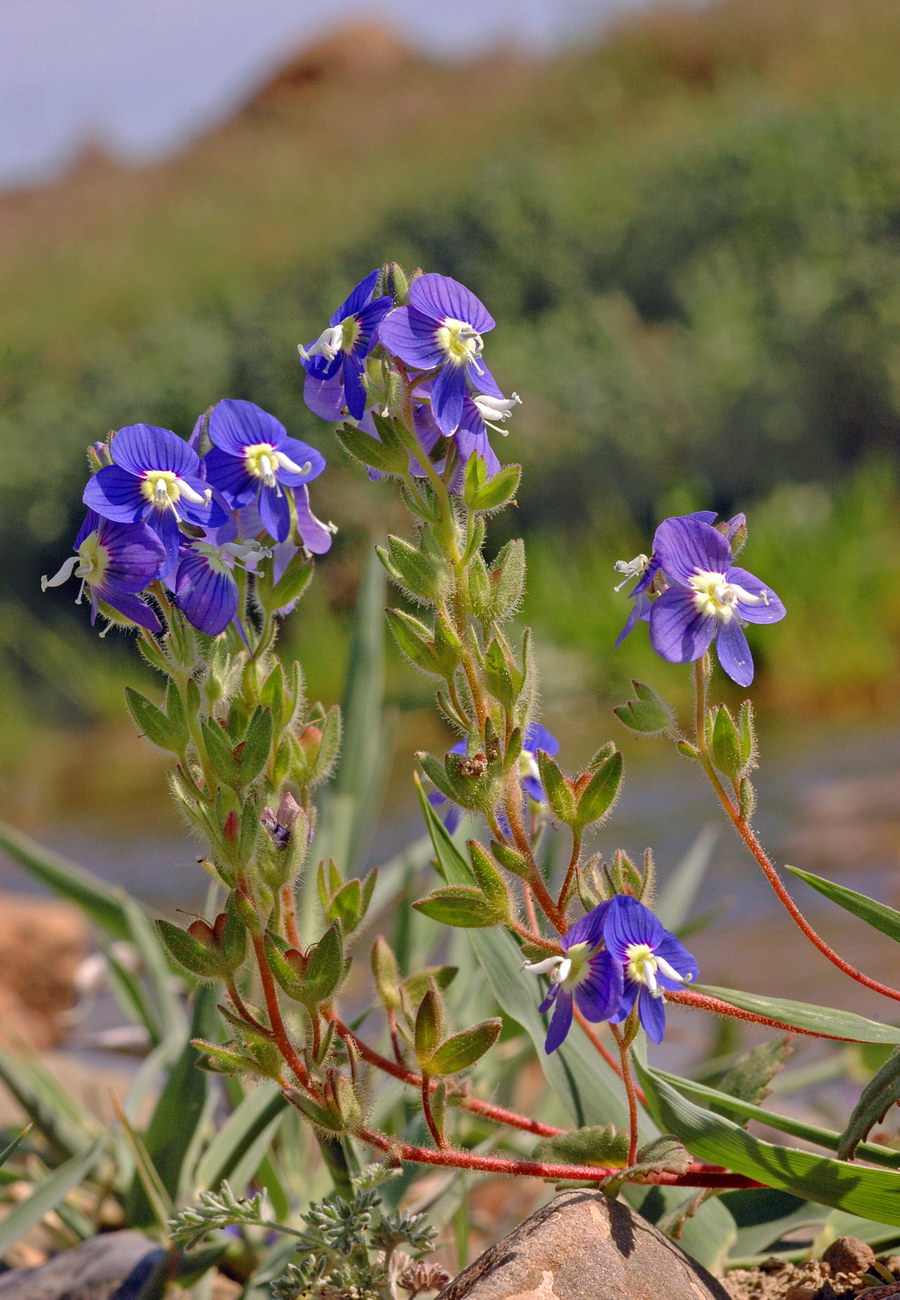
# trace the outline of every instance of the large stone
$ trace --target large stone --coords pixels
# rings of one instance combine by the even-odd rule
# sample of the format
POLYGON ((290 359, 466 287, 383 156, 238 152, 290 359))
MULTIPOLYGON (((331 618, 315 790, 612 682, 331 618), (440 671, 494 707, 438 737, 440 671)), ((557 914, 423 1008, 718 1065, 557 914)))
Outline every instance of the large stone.
POLYGON ((92 1238, 76 1248, 60 1253, 44 1264, 31 1269, 15 1269, 0 1276, 0 1300, 139 1300, 151 1300, 162 1295, 168 1270, 168 1257, 166 1252, 137 1231, 125 1230, 92 1238))
POLYGON ((600 1192, 584 1191, 565 1192, 543 1207, 469 1266, 441 1294, 438 1300, 550 1300, 731 1300, 723 1286, 670 1240, 621 1201, 612 1202, 600 1192))

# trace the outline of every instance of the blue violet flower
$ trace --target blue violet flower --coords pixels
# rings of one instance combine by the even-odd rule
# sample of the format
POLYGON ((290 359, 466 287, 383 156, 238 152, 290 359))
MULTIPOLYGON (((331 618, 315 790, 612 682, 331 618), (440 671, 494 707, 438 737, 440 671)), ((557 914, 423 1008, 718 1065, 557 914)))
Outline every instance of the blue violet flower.
POLYGON ((754 676, 753 662, 743 629, 744 623, 773 623, 785 617, 785 607, 775 593, 748 571, 733 565, 730 542, 720 531, 692 516, 669 518, 658 527, 654 541, 654 553, 670 585, 652 605, 649 616, 651 645, 662 658, 673 663, 693 662, 702 656, 716 637, 718 657, 724 671, 740 686, 749 686, 754 676))
POLYGON ((291 498, 285 490, 299 488, 320 474, 325 466, 324 458, 312 447, 288 436, 284 426, 274 417, 249 401, 226 399, 216 404, 209 414, 208 433, 213 446, 204 459, 209 484, 218 490, 231 508, 238 509, 256 501, 263 526, 276 541, 285 541, 291 529, 291 498))
POLYGON ((196 452, 189 444, 169 430, 143 423, 123 428, 114 435, 110 444, 111 465, 104 466, 88 481, 83 497, 84 503, 99 515, 114 522, 129 523, 145 522, 159 535, 165 548, 168 572, 176 566, 180 541, 179 521, 205 528, 217 527, 226 521, 226 511, 215 499, 211 488, 202 475, 202 466, 196 452))
POLYGON ((379 326, 379 339, 386 350, 417 371, 436 372, 431 392, 431 404, 435 422, 445 436, 452 436, 460 426, 466 394, 471 389, 504 402, 504 396, 482 360, 483 334, 494 328, 495 322, 481 302, 465 286, 450 278, 432 273, 417 277, 409 288, 409 306, 396 308, 386 316, 379 326))
POLYGON ((80 603, 86 587, 90 593, 92 625, 96 620, 101 601, 117 613, 154 633, 162 632, 162 626, 156 612, 138 597, 138 593, 146 589, 159 575, 166 561, 166 552, 158 535, 148 525, 112 522, 89 510, 74 542, 75 555, 68 558, 53 577, 41 577, 42 590, 61 585, 74 575, 83 581, 75 603, 80 603))
POLYGON ((552 956, 534 963, 525 963, 523 968, 533 974, 550 974, 551 988, 538 1009, 543 1013, 554 1008, 545 1042, 545 1051, 548 1055, 560 1046, 571 1028, 575 1005, 587 1019, 594 1023, 614 1018, 621 1003, 624 985, 622 964, 603 948, 605 919, 612 905, 606 901, 578 920, 561 939, 565 954, 552 956))
POLYGON ((313 412, 328 420, 338 420, 345 409, 353 419, 361 419, 366 406, 367 396, 364 378, 365 359, 376 343, 378 326, 394 304, 390 296, 373 298, 379 273, 377 268, 361 281, 331 317, 328 326, 317 339, 306 347, 298 346, 298 352, 307 374, 304 389, 304 400, 313 412))
POLYGON ((618 894, 607 904, 603 922, 603 936, 608 954, 619 967, 623 980, 621 1000, 615 1013, 607 1017, 614 1023, 625 1020, 637 1002, 641 1026, 653 1042, 660 1043, 665 1033, 664 991, 677 989, 697 978, 699 973, 696 961, 675 936, 669 932, 647 907, 631 896, 618 894))

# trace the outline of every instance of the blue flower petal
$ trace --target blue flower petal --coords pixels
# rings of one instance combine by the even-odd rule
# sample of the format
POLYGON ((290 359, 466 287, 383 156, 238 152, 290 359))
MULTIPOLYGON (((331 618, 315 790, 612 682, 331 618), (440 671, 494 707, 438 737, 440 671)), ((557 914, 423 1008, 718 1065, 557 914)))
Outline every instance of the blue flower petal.
POLYGON ((352 354, 344 356, 343 377, 345 401, 350 416, 356 420, 361 419, 365 410, 367 402, 367 391, 363 381, 364 362, 358 357, 352 354))
POLYGON ((724 536, 710 525, 690 516, 668 518, 656 530, 653 549, 665 573, 673 580, 686 585, 698 570, 724 573, 731 565, 730 547, 724 536))
POLYGON ((298 532, 305 549, 313 554, 321 555, 329 551, 332 545, 334 532, 314 516, 310 508, 309 491, 305 484, 293 490, 298 532))
MULTIPOLYGON (((107 595, 101 597, 107 605, 135 623, 147 629, 152 633, 158 634, 163 631, 162 625, 155 611, 137 596, 117 591, 114 595, 107 595)), ((92 598, 92 612, 91 623, 95 621, 97 613, 96 592, 92 598)))
POLYGON ((385 316, 378 329, 379 340, 387 351, 419 370, 430 370, 445 363, 447 350, 437 342, 438 326, 433 318, 418 312, 414 308, 400 307, 385 316))
POLYGON ((641 988, 638 1001, 640 1024, 653 1043, 660 1043, 664 1037, 666 1022, 664 997, 652 997, 646 988, 641 988))
POLYGON ((279 466, 276 476, 280 482, 292 487, 298 487, 302 484, 310 482, 322 473, 326 464, 324 457, 314 448, 298 439, 286 437, 278 449, 296 464, 302 467, 309 465, 310 468, 300 475, 279 466))
POLYGON ((604 924, 611 902, 607 900, 594 908, 575 922, 562 938, 563 946, 567 949, 584 942, 594 945, 598 945, 604 937, 604 924))
POLYGON ((573 998, 571 992, 558 985, 559 992, 555 1003, 555 1007, 545 1042, 545 1051, 548 1055, 558 1048, 564 1040, 571 1026, 573 1015, 573 998))
POLYGON ((466 364, 466 374, 468 382, 476 392, 501 399, 505 399, 505 394, 501 390, 495 379, 481 357, 466 364))
MULTIPOLYGON (((696 960, 674 935, 668 932, 654 950, 656 956, 664 960, 687 981, 696 980, 700 974, 696 960)), ((664 988, 677 989, 682 987, 682 983, 673 980, 657 969, 656 976, 658 981, 664 988)))
POLYGON ((238 605, 238 587, 232 575, 215 567, 206 556, 188 549, 183 554, 178 566, 175 582, 176 602, 193 626, 210 636, 218 636, 235 617, 238 605))
POLYGON ((357 284, 344 301, 336 310, 329 319, 329 326, 339 325, 347 317, 357 314, 370 303, 375 288, 380 268, 376 268, 357 284))
POLYGON ((762 624, 767 624, 779 621, 785 616, 786 611, 782 602, 773 591, 752 574, 739 567, 733 567, 726 573, 726 581, 737 585, 754 595, 766 593, 767 603, 751 604, 738 600, 737 611, 741 619, 747 622, 762 624))
POLYGON ((98 515, 114 521, 126 523, 139 521, 149 509, 149 503, 141 491, 139 479, 129 472, 115 465, 102 467, 88 482, 83 493, 83 502, 98 515))
POLYGON ((621 964, 615 961, 609 952, 597 952, 589 960, 590 974, 574 991, 575 1002, 585 1018, 594 1023, 606 1020, 617 1011, 623 991, 623 978, 621 964))
POLYGON ((651 611, 651 602, 643 591, 636 594, 632 593, 633 603, 631 611, 614 644, 614 648, 618 648, 633 629, 637 622, 642 619, 648 619, 651 611))
POLYGON ((739 620, 734 617, 727 622, 720 625, 717 642, 717 651, 720 664, 729 677, 742 687, 750 686, 754 676, 754 667, 748 643, 739 620))
POLYGON ((463 412, 463 404, 466 393, 465 368, 448 364, 441 369, 436 376, 432 388, 432 415, 438 427, 445 436, 453 435, 459 427, 463 412))
POLYGON ((205 469, 207 483, 221 493, 230 506, 235 509, 248 505, 256 496, 259 490, 260 480, 248 471, 243 456, 226 451, 214 446, 206 455, 203 462, 205 469))
POLYGON ((274 417, 252 402, 235 399, 223 399, 212 408, 209 419, 209 435, 213 445, 235 456, 242 456, 246 447, 267 443, 274 447, 280 447, 287 436, 284 426, 274 417))
POLYGON ((166 470, 181 476, 197 474, 199 462, 196 452, 182 439, 168 429, 144 424, 138 424, 120 429, 111 440, 110 451, 114 464, 139 477, 149 470, 166 470))
POLYGON ((341 418, 345 405, 343 379, 339 365, 331 377, 321 378, 312 373, 307 374, 304 384, 304 401, 310 410, 321 418, 334 423, 341 418))
POLYGON ((386 296, 376 300, 359 312, 355 313, 359 329, 359 334, 352 350, 352 355, 358 358, 365 358, 372 350, 378 340, 378 326, 393 306, 393 301, 390 297, 386 296))
POLYGON ((267 532, 278 542, 286 540, 290 531, 290 510, 287 496, 282 488, 277 487, 271 488, 263 486, 259 498, 259 512, 262 523, 267 532))
POLYGON ((160 539, 165 549, 165 561, 159 576, 166 582, 176 570, 179 556, 179 549, 182 539, 178 526, 178 522, 172 510, 151 510, 147 517, 147 522, 160 539))
POLYGON ((680 587, 671 587, 652 604, 649 618, 651 643, 656 653, 669 662, 676 663, 692 662, 699 658, 710 645, 716 630, 717 621, 714 616, 704 614, 697 609, 693 591, 680 587))
POLYGON ((149 585, 158 575, 165 560, 165 549, 154 531, 144 524, 125 524, 103 521, 98 531, 98 542, 107 552, 108 560, 103 573, 103 578, 97 589, 102 598, 111 603, 114 593, 137 593, 149 585))
POLYGON ((479 299, 461 283, 451 278, 434 273, 418 276, 410 286, 409 301, 411 306, 439 321, 447 318, 467 322, 477 333, 482 334, 494 328, 495 322, 479 299))
POLYGON ((628 948, 635 944, 647 945, 653 950, 662 941, 667 932, 652 912, 635 898, 628 895, 616 895, 611 901, 605 919, 603 932, 607 948, 619 962, 626 963, 628 958, 628 948))
POLYGON ((532 753, 542 750, 551 757, 558 753, 560 746, 560 741, 539 723, 531 723, 525 732, 523 739, 523 748, 532 753))

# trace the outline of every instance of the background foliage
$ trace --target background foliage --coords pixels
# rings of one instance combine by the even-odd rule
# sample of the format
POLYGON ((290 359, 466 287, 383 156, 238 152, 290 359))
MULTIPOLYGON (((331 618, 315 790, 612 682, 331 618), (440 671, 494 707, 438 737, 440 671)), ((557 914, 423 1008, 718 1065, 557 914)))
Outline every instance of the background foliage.
MULTIPOLYGON (((900 15, 890 0, 736 0, 696 12, 669 10, 631 20, 600 46, 532 64, 509 54, 461 67, 417 62, 385 32, 336 38, 301 57, 228 123, 167 164, 132 170, 91 154, 61 183, 1 199, 0 545, 8 558, 0 631, 0 683, 8 700, 0 745, 20 751, 26 712, 91 723, 117 713, 121 680, 91 670, 84 619, 66 593, 40 598, 38 576, 56 568, 80 519, 75 502, 85 443, 138 419, 187 432, 199 411, 223 395, 253 399, 328 453, 317 421, 302 408, 295 344, 313 338, 349 283, 386 256, 438 268, 472 286, 500 323, 488 343, 492 370, 525 398, 503 452, 527 465, 519 513, 533 559, 528 614, 545 640, 582 646, 594 691, 621 690, 626 668, 604 653, 626 612, 609 579, 624 536, 640 551, 661 512, 702 506, 755 510, 754 558, 790 602, 792 618, 771 637, 762 685, 783 708, 884 706, 896 681, 894 646, 900 626, 895 455, 900 418, 900 95, 896 76, 900 15)), ((335 458, 323 484, 325 514, 342 525, 338 551, 325 566, 329 598, 304 614, 303 651, 317 692, 337 695, 359 558, 371 528, 391 526, 388 498, 335 458)), ((391 693, 415 701, 418 684, 393 664, 391 693)))

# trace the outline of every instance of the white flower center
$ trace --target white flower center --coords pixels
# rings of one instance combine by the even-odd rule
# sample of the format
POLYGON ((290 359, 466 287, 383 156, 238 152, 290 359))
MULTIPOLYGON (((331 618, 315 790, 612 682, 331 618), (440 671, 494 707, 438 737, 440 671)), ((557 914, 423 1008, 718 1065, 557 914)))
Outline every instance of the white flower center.
POLYGON ((683 975, 676 971, 667 960, 657 955, 648 944, 632 944, 627 947, 626 952, 627 959, 625 972, 627 977, 636 982, 646 985, 653 997, 663 997, 663 991, 657 980, 657 970, 666 977, 680 983, 688 983, 692 977, 683 975))
POLYGON ((649 564, 649 557, 642 553, 628 561, 621 560, 614 563, 614 571, 623 575, 622 581, 615 586, 613 590, 618 591, 630 581, 643 575, 649 564))
POLYGON ((768 592, 764 589, 757 594, 751 593, 736 583, 730 583, 725 580, 725 575, 719 572, 698 570, 689 581, 689 586, 694 590, 694 602, 698 611, 705 616, 713 616, 726 624, 735 614, 738 601, 751 605, 762 604, 768 605, 768 592))
POLYGON ((280 468, 292 473, 307 474, 311 469, 311 461, 302 466, 298 465, 271 443, 262 443, 248 446, 243 449, 243 454, 247 471, 254 476, 260 478, 266 487, 273 488, 277 486, 277 475, 280 468))
POLYGON ((452 318, 444 318, 443 322, 436 332, 436 343, 446 352, 448 362, 455 366, 461 366, 473 361, 483 353, 483 341, 480 335, 466 322, 452 318))
POLYGON ((195 504, 208 505, 212 495, 211 489, 206 489, 203 496, 172 471, 150 470, 143 475, 141 482, 141 493, 157 511, 172 509, 177 516, 177 502, 182 497, 195 504))

